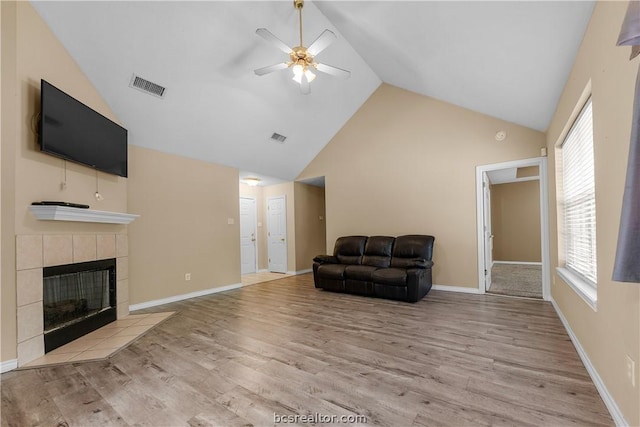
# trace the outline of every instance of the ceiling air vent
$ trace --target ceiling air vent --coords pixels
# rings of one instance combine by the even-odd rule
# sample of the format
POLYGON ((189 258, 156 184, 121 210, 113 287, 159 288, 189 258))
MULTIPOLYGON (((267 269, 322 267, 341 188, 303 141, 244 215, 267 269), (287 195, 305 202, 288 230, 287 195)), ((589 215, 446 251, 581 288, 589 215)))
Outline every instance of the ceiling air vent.
POLYGON ((162 86, 147 80, 134 74, 133 73, 130 83, 129 87, 133 88, 154 96, 161 98, 163 98, 166 90, 166 88, 162 86))
POLYGON ((286 136, 277 133, 273 133, 270 139, 281 144, 283 144, 287 138, 286 136))

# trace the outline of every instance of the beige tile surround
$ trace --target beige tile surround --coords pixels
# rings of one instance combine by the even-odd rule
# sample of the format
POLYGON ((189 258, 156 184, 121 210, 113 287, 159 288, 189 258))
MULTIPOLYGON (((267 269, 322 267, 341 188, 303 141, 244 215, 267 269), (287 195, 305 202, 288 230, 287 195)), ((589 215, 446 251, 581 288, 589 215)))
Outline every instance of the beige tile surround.
POLYGON ((17 336, 18 366, 22 366, 44 355, 43 314, 43 267, 106 259, 116 258, 116 270, 117 318, 122 319, 129 315, 128 254, 128 238, 126 234, 117 234, 75 235, 68 234, 64 235, 16 235, 17 320, 17 336))

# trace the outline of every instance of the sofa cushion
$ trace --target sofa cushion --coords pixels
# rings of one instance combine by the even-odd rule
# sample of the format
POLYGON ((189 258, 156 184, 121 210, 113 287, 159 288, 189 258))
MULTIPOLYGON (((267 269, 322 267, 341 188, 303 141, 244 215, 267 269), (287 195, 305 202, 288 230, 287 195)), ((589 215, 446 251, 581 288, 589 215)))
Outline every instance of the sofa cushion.
POLYGON ((362 257, 364 252, 364 248, 367 240, 367 236, 347 236, 338 238, 335 244, 334 251, 334 255, 342 265, 343 264, 358 265, 362 263, 362 257))
POLYGON ((425 235, 408 235, 396 237, 393 248, 391 263, 391 267, 398 268, 410 268, 417 267, 416 263, 423 259, 427 261, 431 260, 432 256, 434 237, 425 235))
POLYGON ((346 267, 344 276, 346 279, 350 279, 370 282, 372 279, 372 273, 378 269, 378 267, 363 265, 350 265, 346 267))
POLYGON ((362 260, 362 264, 370 266, 385 268, 390 266, 392 250, 395 239, 394 237, 382 236, 373 236, 369 237, 365 246, 363 259, 362 260))
POLYGON ((318 276, 323 278, 330 279, 344 279, 344 272, 347 266, 348 265, 342 264, 323 264, 318 267, 318 276))
POLYGON ((405 269, 395 268, 387 268, 385 269, 379 269, 372 273, 372 279, 375 284, 385 285, 392 286, 407 286, 407 274, 405 269))

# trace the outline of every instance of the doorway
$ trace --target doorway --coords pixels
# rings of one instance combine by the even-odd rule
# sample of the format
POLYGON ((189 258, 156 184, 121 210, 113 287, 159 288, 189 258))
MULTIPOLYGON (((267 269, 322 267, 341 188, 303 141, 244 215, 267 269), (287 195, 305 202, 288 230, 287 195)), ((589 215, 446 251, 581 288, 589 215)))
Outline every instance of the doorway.
POLYGON ((286 215, 286 196, 280 196, 267 198, 267 234, 268 268, 270 272, 287 273, 287 238, 286 215))
POLYGON ((257 262, 258 258, 257 249, 257 218, 256 199, 247 197, 240 197, 240 234, 241 256, 241 275, 243 275, 257 272, 257 262))
POLYGON ((480 294, 487 292, 496 294, 550 299, 547 192, 546 167, 546 157, 508 162, 476 167, 477 197, 478 256, 478 288, 480 294))

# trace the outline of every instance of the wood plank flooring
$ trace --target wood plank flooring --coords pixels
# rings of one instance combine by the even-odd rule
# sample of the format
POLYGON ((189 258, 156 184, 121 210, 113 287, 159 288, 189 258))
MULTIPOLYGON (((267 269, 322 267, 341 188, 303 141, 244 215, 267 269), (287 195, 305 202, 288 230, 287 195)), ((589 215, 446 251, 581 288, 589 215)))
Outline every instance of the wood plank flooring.
POLYGON ((1 376, 2 426, 221 426, 274 425, 274 415, 320 414, 324 416, 363 415, 357 424, 387 426, 486 426, 490 425, 545 426, 612 426, 613 422, 551 305, 547 302, 433 291, 418 303, 412 304, 326 292, 314 288, 311 275, 289 277, 232 291, 158 307, 154 311, 177 311, 178 313, 108 360, 9 372, 1 376))

